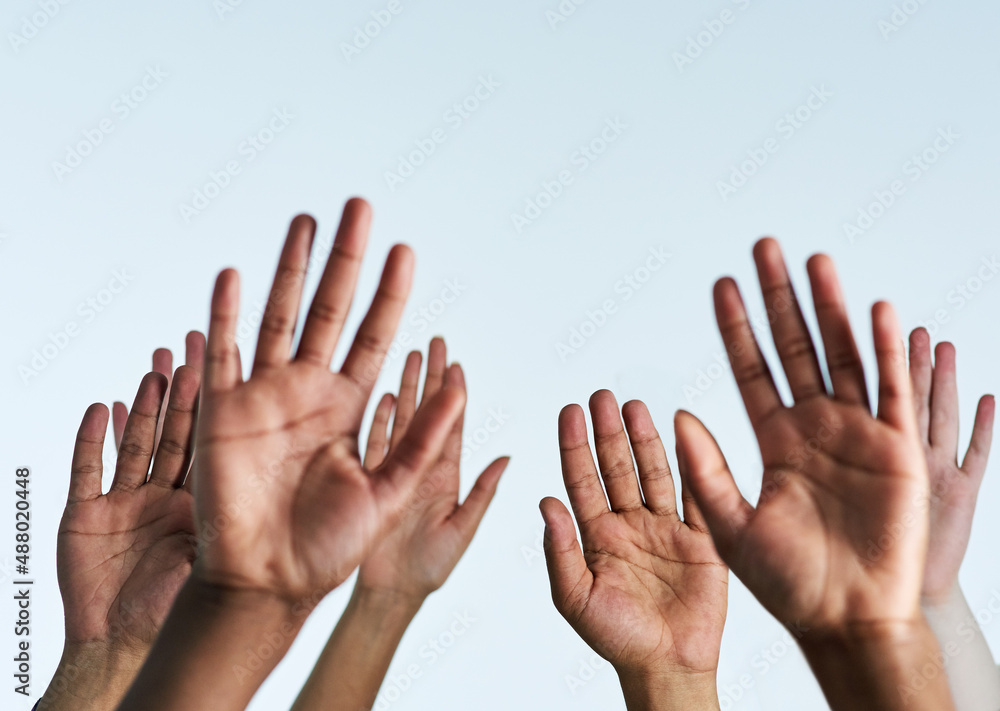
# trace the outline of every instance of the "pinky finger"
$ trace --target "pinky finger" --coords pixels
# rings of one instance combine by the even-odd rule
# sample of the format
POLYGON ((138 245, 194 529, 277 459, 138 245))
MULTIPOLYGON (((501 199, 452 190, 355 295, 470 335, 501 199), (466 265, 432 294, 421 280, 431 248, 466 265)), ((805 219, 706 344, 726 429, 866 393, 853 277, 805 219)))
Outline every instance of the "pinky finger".
POLYGON ((991 395, 986 395, 980 400, 976 414, 970 446, 963 461, 962 468, 967 474, 978 478, 984 475, 991 447, 995 415, 995 398, 991 395))

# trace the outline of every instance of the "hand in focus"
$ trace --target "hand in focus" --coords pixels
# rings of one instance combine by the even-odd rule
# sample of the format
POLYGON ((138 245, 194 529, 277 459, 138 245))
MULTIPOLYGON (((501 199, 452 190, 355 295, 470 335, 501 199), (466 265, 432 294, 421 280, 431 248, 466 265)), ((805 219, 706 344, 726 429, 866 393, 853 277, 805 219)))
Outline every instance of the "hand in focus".
POLYGON ((546 498, 540 504, 546 524, 545 551, 555 606, 584 640, 615 667, 621 677, 629 708, 649 708, 651 694, 676 697, 676 703, 655 708, 682 707, 717 708, 715 678, 727 608, 728 570, 716 552, 702 516, 686 485, 687 463, 680 459, 684 519, 677 512, 673 479, 662 442, 645 405, 637 400, 623 406, 624 426, 613 394, 599 390, 590 400, 598 467, 591 456, 583 410, 574 405, 564 408, 559 419, 559 440, 565 485, 582 539, 581 550, 569 511, 558 499, 546 498), (643 696, 643 703, 633 703, 636 694, 643 696))

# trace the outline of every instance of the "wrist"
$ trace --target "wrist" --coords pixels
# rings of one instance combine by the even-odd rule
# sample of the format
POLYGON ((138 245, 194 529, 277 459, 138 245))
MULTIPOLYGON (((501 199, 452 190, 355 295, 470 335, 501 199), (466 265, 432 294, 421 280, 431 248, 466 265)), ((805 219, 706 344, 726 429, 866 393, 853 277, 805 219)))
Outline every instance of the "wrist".
POLYGON ((716 671, 670 670, 665 668, 623 669, 616 668, 628 711, 671 711, 684 709, 690 711, 719 710, 716 671))
POLYGON ((888 711, 894 709, 932 709, 939 711, 953 708, 947 682, 944 659, 932 630, 924 617, 913 619, 887 620, 847 625, 836 631, 810 632, 801 636, 800 645, 822 688, 832 709, 871 710, 888 711))
POLYGON ((55 672, 38 705, 39 711, 60 711, 65 708, 80 711, 115 708, 124 696, 145 660, 149 649, 137 649, 104 641, 82 642, 67 642, 55 672))
POLYGON ((378 614, 409 615, 414 617, 425 601, 426 595, 408 592, 392 588, 371 586, 364 583, 359 578, 352 593, 351 602, 356 608, 378 614))
POLYGON ((921 607, 924 612, 945 609, 950 607, 957 603, 962 601, 964 597, 958 582, 957 577, 951 585, 942 590, 924 591, 921 597, 921 607))

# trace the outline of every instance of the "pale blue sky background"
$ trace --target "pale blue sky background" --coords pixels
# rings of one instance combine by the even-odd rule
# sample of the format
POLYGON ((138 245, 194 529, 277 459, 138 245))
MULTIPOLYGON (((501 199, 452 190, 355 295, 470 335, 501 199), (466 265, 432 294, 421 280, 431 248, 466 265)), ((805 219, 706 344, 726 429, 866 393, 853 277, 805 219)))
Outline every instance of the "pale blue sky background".
MULTIPOLYGON (((466 485, 497 454, 512 453, 513 462, 476 540, 444 589, 430 599, 401 645, 391 676, 419 663, 423 674, 390 709, 623 708, 614 674, 606 664, 575 694, 566 680, 593 656, 551 606, 543 561, 532 552, 542 527, 535 504, 543 495, 563 495, 554 433, 557 409, 603 387, 646 400, 666 436, 674 408, 690 407, 714 428, 747 495, 755 495, 759 471, 755 445, 729 375, 703 380, 721 349, 711 313, 710 285, 721 274, 737 275, 757 312, 750 247, 762 233, 780 237, 801 286, 806 256, 821 249, 836 257, 867 356, 868 305, 878 298, 894 299, 907 329, 939 316, 938 336, 958 346, 965 438, 978 394, 1000 389, 996 363, 1000 277, 984 283, 970 299, 956 293, 997 251, 999 5, 981 0, 909 2, 916 14, 887 30, 895 8, 890 0, 807 3, 779 0, 671 4, 588 0, 562 23, 547 18, 559 0, 489 4, 399 0, 390 24, 348 61, 342 47, 389 2, 292 3, 246 0, 226 13, 210 0, 189 0, 163 5, 73 0, 30 37, 39 2, 11 0, 0 13, 0 87, 0 282, 5 293, 0 473, 28 463, 34 469, 35 691, 42 692, 61 649, 61 617, 54 571, 54 545, 75 429, 87 403, 131 398, 155 346, 182 351, 185 331, 205 327, 212 277, 225 265, 241 269, 247 314, 264 298, 288 218, 311 211, 328 239, 345 198, 358 193, 373 202, 377 219, 357 302, 366 303, 389 245, 406 240, 419 255, 411 313, 432 304, 450 279, 466 288, 431 326, 407 318, 402 327, 422 346, 440 332, 467 370, 470 387, 467 428, 474 431, 495 407, 511 414, 508 422, 465 462, 466 485), (619 308, 579 351, 563 360, 556 348, 608 298, 619 308), (202 213, 186 221, 178 209, 232 160, 240 171, 202 213), (511 218, 565 170, 573 180, 520 234, 511 218), (389 186, 385 174, 438 129, 444 140, 402 185, 389 186), (898 179, 901 195, 852 243, 843 228, 898 179), (432 665, 420 650, 467 610, 477 621, 432 665), (72 321, 81 330, 27 383, 18 370, 72 321), (717 184, 765 144, 777 150, 725 201, 717 184), (725 10, 732 21, 682 71, 674 56, 725 10), (133 280, 90 322, 77 307, 105 287, 118 269, 133 280), (616 284, 641 268, 652 247, 672 255, 630 299, 616 284), (52 165, 102 124, 112 130, 69 175, 52 165), (267 126, 276 110, 287 125, 252 159, 244 141, 267 126), (600 137, 609 120, 619 126, 603 154, 583 161, 578 149, 600 137), (450 111, 484 82, 493 88, 460 123, 450 111), (152 89, 126 115, 117 97, 142 85, 152 89), (785 120, 814 95, 795 130, 785 120), (924 172, 912 160, 926 150, 934 163, 924 172)), ((724 709, 821 708, 818 689, 780 629, 734 579, 719 679, 722 692, 748 673, 753 685, 724 709)), ((300 685, 348 597, 347 587, 325 601, 252 708, 283 708, 300 685)), ((973 609, 983 609, 1000 585, 993 547, 1000 524, 980 512, 962 578, 973 609)), ((983 484, 983 511, 1000 496, 996 462, 983 484)), ((389 362, 380 389, 395 388, 403 358, 389 362)), ((994 649, 1000 644, 1000 623, 985 628, 994 649)), ((6 687, 1 693, 17 708, 29 708, 6 687)))

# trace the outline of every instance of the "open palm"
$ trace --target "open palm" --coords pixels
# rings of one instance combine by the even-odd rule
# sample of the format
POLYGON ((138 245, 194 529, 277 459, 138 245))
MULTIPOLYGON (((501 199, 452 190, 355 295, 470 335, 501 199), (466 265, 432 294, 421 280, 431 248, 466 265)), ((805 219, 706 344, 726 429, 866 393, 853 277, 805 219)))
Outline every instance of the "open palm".
MULTIPOLYGON (((481 474, 464 502, 459 504, 460 468, 464 411, 455 423, 441 455, 421 480, 400 521, 371 552, 359 570, 358 586, 373 590, 388 590, 420 600, 442 586, 468 547, 495 493, 500 478, 509 460, 505 457, 494 461, 481 474)), ((393 413, 394 399, 390 394, 384 397, 376 410, 365 454, 365 467, 375 468, 383 461, 388 451, 398 446, 416 411, 421 359, 420 353, 415 351, 408 356, 395 406, 391 436, 387 435, 389 417, 393 413)), ((443 339, 433 338, 429 347, 427 369, 421 401, 426 403, 446 384, 466 391, 464 375, 459 364, 447 365, 447 350, 443 339)))
POLYGON ((362 200, 349 201, 329 260, 307 317, 295 357, 291 353, 301 295, 315 228, 314 220, 303 215, 292 222, 263 319, 251 378, 243 383, 234 343, 239 303, 237 276, 231 269, 220 274, 213 299, 206 362, 204 393, 198 428, 198 455, 195 466, 201 574, 211 583, 270 592, 290 600, 320 596, 344 581, 386 529, 395 522, 422 472, 436 459, 465 399, 460 389, 446 387, 420 408, 395 451, 373 470, 366 469, 359 458, 357 437, 364 410, 402 311, 410 285, 413 257, 409 249, 398 245, 390 251, 376 296, 339 373, 328 367, 349 310, 368 233, 370 210, 362 200))
POLYGON ((684 521, 677 513, 672 477, 662 444, 645 405, 635 400, 622 407, 625 429, 612 393, 600 390, 590 399, 600 476, 590 453, 583 411, 577 406, 567 406, 560 415, 559 434, 564 479, 583 542, 582 550, 577 542, 570 514, 559 500, 547 497, 541 505, 547 528, 546 555, 555 605, 582 638, 619 670, 662 670, 666 667, 713 674, 717 667, 727 605, 728 571, 716 552, 698 508, 683 489, 684 521), (638 481, 632 460, 633 450, 638 470, 638 481))
POLYGON ((74 454, 69 500, 60 526, 58 544, 58 569, 66 616, 67 643, 111 642, 143 655, 154 640, 178 592, 190 572, 195 555, 193 499, 184 481, 191 459, 194 412, 200 379, 196 368, 182 366, 174 376, 169 402, 162 419, 162 438, 156 443, 156 430, 169 381, 160 373, 151 373, 142 380, 132 411, 124 426, 114 480, 108 493, 101 495, 103 445, 108 422, 108 409, 102 405, 91 406, 82 421, 74 454))
POLYGON ((927 534, 927 474, 917 433, 901 337, 891 307, 881 302, 873 309, 873 330, 879 370, 879 410, 876 418, 870 412, 864 374, 831 260, 819 255, 808 263, 815 306, 825 347, 833 393, 829 394, 776 241, 763 239, 754 251, 777 350, 795 402, 787 408, 781 401, 756 342, 735 282, 720 280, 715 293, 719 327, 731 357, 733 371, 758 440, 764 467, 761 496, 755 509, 742 497, 713 438, 692 415, 679 416, 679 445, 692 465, 692 484, 721 555, 767 609, 787 625, 796 624, 820 631, 919 618, 919 591, 927 534))

